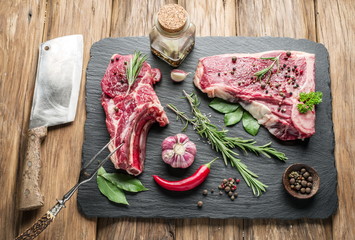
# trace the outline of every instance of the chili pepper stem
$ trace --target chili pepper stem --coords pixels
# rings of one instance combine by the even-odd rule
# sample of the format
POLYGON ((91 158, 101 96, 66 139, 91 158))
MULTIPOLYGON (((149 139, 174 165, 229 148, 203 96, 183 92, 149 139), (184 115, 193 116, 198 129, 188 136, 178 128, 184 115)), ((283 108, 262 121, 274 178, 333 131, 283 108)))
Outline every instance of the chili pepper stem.
POLYGON ((217 159, 219 158, 217 157, 213 159, 213 160, 206 164, 204 165, 208 168, 210 168, 211 164, 217 159))

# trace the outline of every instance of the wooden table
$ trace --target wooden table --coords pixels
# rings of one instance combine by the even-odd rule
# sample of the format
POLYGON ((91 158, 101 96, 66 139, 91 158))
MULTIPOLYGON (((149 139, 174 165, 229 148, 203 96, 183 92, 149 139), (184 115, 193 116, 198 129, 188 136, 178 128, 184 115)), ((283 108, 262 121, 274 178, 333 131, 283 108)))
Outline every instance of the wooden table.
POLYGON ((309 39, 324 44, 329 51, 330 58, 333 102, 333 116, 336 144, 335 151, 338 180, 339 209, 333 217, 325 220, 302 220, 292 221, 235 219, 221 220, 199 219, 170 220, 162 219, 87 219, 78 212, 76 199, 72 199, 39 239, 217 239, 288 239, 355 239, 355 186, 355 123, 355 83, 353 79, 355 75, 355 26, 354 22, 355 0, 236 0, 174 1, 154 0, 150 1, 132 0, 94 0, 88 1, 56 0, 2 0, 0 11, 0 182, 2 197, 0 203, 0 239, 11 239, 26 228, 55 203, 55 199, 61 197, 68 187, 76 183, 81 165, 81 151, 84 137, 83 133, 85 118, 85 83, 81 86, 76 122, 64 126, 51 128, 42 148, 42 155, 44 159, 42 174, 42 188, 45 193, 45 205, 41 210, 21 213, 16 208, 19 167, 23 159, 38 56, 38 46, 41 42, 57 37, 70 34, 83 34, 85 43, 84 54, 83 83, 91 45, 102 38, 130 36, 147 36, 152 25, 154 15, 164 3, 177 2, 186 8, 197 28, 197 36, 280 36, 309 39))

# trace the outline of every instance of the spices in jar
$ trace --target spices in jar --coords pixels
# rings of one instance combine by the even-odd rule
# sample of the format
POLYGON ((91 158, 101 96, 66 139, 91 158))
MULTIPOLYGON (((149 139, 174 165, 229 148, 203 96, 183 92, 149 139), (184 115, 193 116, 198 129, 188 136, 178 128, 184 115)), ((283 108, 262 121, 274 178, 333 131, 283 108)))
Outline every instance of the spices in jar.
POLYGON ((177 4, 168 4, 163 6, 155 17, 154 25, 149 35, 150 41, 151 52, 173 67, 178 67, 193 49, 195 42, 195 25, 190 20, 189 14, 187 12, 183 7, 177 4))

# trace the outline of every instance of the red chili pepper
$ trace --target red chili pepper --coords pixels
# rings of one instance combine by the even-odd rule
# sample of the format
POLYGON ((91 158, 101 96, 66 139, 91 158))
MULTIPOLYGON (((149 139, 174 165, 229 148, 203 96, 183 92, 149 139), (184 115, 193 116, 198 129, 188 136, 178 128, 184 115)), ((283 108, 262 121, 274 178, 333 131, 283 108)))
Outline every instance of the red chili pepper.
POLYGON ((169 181, 162 178, 156 175, 152 175, 157 184, 164 188, 168 190, 175 191, 185 191, 190 190, 196 187, 202 183, 207 177, 210 172, 210 168, 211 164, 218 158, 215 158, 210 162, 206 164, 199 167, 195 173, 191 176, 187 178, 177 181, 169 181))

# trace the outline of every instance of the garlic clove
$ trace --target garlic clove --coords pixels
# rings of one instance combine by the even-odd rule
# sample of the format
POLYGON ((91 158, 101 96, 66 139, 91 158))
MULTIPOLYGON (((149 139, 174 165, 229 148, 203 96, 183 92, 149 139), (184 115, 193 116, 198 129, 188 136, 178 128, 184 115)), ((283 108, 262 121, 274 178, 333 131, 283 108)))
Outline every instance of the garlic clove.
POLYGON ((186 79, 187 75, 191 74, 189 73, 191 72, 186 72, 182 70, 176 69, 175 69, 171 71, 171 79, 175 82, 180 82, 186 79))
POLYGON ((185 152, 187 152, 193 155, 196 155, 196 146, 193 142, 189 141, 185 144, 185 152))

